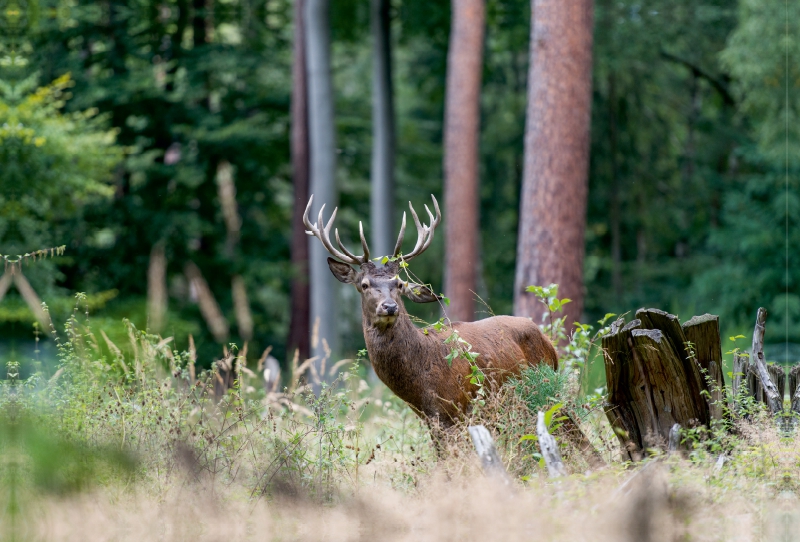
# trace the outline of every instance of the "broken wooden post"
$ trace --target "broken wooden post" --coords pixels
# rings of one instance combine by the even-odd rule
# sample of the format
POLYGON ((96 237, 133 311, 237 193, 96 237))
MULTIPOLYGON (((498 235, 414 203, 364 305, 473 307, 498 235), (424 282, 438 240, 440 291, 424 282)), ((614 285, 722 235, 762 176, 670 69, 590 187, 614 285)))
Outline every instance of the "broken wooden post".
POLYGON ((567 476, 567 472, 561 458, 557 443, 554 437, 549 434, 545 421, 545 413, 539 410, 537 421, 537 435, 541 452, 548 470, 549 477, 567 476))
POLYGON ((755 365, 756 371, 761 383, 768 408, 774 415, 782 410, 783 397, 779 395, 778 389, 774 382, 772 381, 764 359, 763 348, 763 342, 765 330, 765 322, 767 311, 763 307, 758 309, 757 318, 754 330, 750 361, 751 365, 755 365))
MULTIPOLYGON (((654 309, 639 309, 636 320, 624 326, 619 320, 602 340, 608 389, 607 415, 631 461, 641 459, 646 449, 655 446, 666 449, 669 441, 670 431, 675 424, 690 428, 699 425, 710 425, 713 400, 709 401, 708 397, 715 386, 708 386, 695 352, 687 348, 687 338, 676 316, 654 309)), ((709 343, 718 323, 711 315, 687 322, 687 327, 696 341, 702 345, 702 356, 710 370, 715 373, 712 382, 722 375, 717 362, 722 358, 709 343)), ((722 409, 717 414, 720 418, 722 409)))
POLYGON ((695 316, 686 322, 682 326, 686 339, 691 344, 695 359, 704 372, 703 376, 709 396, 707 399, 712 420, 721 420, 723 416, 723 408, 725 384, 722 369, 722 357, 719 324, 719 319, 718 315, 705 314, 701 316, 695 316))
POLYGON ((482 425, 468 426, 468 431, 470 435, 477 453, 480 459, 484 473, 489 477, 498 480, 506 485, 510 485, 511 481, 497 451, 495 444, 488 430, 482 425))
POLYGON ((639 386, 630 386, 633 380, 634 366, 628 340, 633 330, 641 326, 640 320, 633 320, 626 325, 621 317, 611 325, 610 332, 602 338, 607 388, 607 402, 605 406, 606 415, 628 458, 634 462, 643 459, 642 434, 639 430, 638 411, 634 409, 634 405, 641 404, 645 399, 639 386))
POLYGON ((732 396, 733 394, 732 407, 736 411, 741 405, 737 404, 741 400, 740 396, 744 389, 742 383, 746 383, 747 373, 746 367, 748 363, 748 359, 746 354, 738 352, 733 354, 732 396))
POLYGON ((681 424, 675 423, 670 430, 668 444, 668 455, 671 455, 677 451, 679 447, 680 443, 680 438, 681 424))

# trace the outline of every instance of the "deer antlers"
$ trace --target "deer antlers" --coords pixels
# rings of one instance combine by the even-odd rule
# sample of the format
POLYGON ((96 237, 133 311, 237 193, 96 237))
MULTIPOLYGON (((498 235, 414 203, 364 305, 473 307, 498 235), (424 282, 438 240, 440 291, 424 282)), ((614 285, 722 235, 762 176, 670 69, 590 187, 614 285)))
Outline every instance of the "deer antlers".
MULTIPOLYGON (((362 265, 368 262, 370 254, 363 230, 363 225, 359 221, 359 231, 363 252, 363 256, 357 256, 344 247, 339 237, 338 228, 334 230, 336 241, 341 251, 335 248, 330 239, 330 231, 334 222, 338 208, 335 208, 329 220, 326 225, 323 216, 325 205, 322 206, 319 212, 316 224, 311 223, 308 216, 313 200, 313 194, 309 200, 303 216, 303 221, 307 229, 306 233, 317 237, 332 256, 344 262, 353 265, 362 265)), ((417 240, 414 248, 409 254, 401 256, 401 249, 404 238, 406 223, 406 215, 404 211, 400 230, 392 258, 400 257, 407 262, 424 252, 430 245, 434 236, 434 230, 441 220, 441 213, 436 198, 431 195, 436 213, 435 217, 426 204, 424 207, 430 219, 430 226, 421 223, 410 201, 409 206, 417 231, 417 240)))

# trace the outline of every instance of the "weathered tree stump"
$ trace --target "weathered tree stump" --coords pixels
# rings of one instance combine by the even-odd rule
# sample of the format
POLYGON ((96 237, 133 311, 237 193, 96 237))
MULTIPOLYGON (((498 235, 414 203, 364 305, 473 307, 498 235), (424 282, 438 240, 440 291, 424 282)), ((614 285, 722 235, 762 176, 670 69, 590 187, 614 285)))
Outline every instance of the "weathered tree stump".
POLYGON ((725 384, 722 369, 722 357, 719 324, 719 319, 717 315, 705 314, 701 316, 695 316, 681 326, 686 338, 691 345, 696 359, 704 373, 703 377, 709 394, 708 400, 710 413, 713 420, 720 420, 723 416, 723 407, 725 384))
POLYGON ((745 353, 735 352, 733 358, 732 392, 732 408, 736 411, 739 407, 740 393, 742 393, 744 383, 746 386, 748 357, 745 353))
POLYGON ((607 386, 607 394, 606 414, 629 459, 636 461, 643 458, 643 434, 639 429, 642 417, 639 413, 639 406, 644 404, 645 397, 640 387, 630 385, 634 377, 634 365, 628 341, 631 337, 631 331, 641 326, 641 322, 637 319, 625 324, 621 318, 612 324, 609 334, 602 338, 607 386))
MULTIPOLYGON (((709 390, 696 357, 687 347, 687 339, 677 317, 654 309, 640 309, 636 314, 638 318, 623 327, 621 320, 614 324, 609 334, 602 340, 608 389, 607 415, 629 458, 633 460, 640 459, 648 447, 667 449, 671 430, 675 424, 688 428, 709 424, 712 418, 709 399, 701 392, 709 390)), ((721 372, 709 363, 717 360, 707 337, 713 335, 714 319, 704 319, 689 326, 695 339, 703 345, 703 357, 721 378, 721 372)))

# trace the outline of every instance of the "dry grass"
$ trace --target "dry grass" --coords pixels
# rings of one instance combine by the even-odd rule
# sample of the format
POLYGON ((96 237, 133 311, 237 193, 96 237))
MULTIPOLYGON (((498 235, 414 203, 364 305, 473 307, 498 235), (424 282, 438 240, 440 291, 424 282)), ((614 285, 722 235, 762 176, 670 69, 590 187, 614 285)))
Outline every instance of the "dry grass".
POLYGON ((68 499, 51 498, 37 502, 24 529, 18 529, 19 539, 76 541, 181 540, 379 540, 395 541, 458 540, 670 541, 677 540, 792 540, 791 530, 800 518, 800 508, 794 495, 758 483, 739 488, 713 485, 699 477, 697 468, 681 461, 650 465, 644 472, 611 469, 589 476, 575 476, 555 482, 540 479, 511 491, 473 473, 448 479, 436 471, 412 492, 398 491, 384 484, 368 485, 330 505, 321 505, 303 499, 283 497, 250 501, 233 492, 196 484, 177 484, 159 497, 150 494, 143 488, 107 489, 68 499))
MULTIPOLYGON (((64 362, 59 378, 0 388, 0 413, 17 415, 17 426, 28 424, 82 446, 104 446, 129 453, 136 458, 136 469, 128 474, 107 466, 100 454, 89 480, 76 485, 36 485, 34 451, 20 435, 9 445, 0 431, 0 538, 13 540, 116 541, 139 540, 415 540, 532 540, 575 541, 790 540, 800 518, 798 501, 800 449, 794 435, 781 435, 770 418, 760 413, 737 422, 733 432, 722 436, 692 434, 682 455, 655 456, 636 466, 620 463, 602 413, 594 410, 576 424, 603 453, 606 466, 592 465, 567 424, 556 431, 570 476, 551 480, 535 458, 535 441, 520 438, 534 432, 536 416, 517 389, 509 386, 488 395, 486 405, 476 409, 446 438, 444 458, 437 459, 425 425, 382 386, 371 387, 351 374, 316 400, 296 380, 282 393, 259 391, 258 375, 245 372, 239 385, 220 403, 212 396, 214 374, 194 375, 191 353, 170 352, 165 341, 132 331, 129 355, 110 347, 112 361, 101 360, 102 350, 88 331, 70 334, 63 344, 64 362), (476 422, 489 427, 514 483, 510 488, 484 478, 465 429, 476 422), (721 468, 717 466, 720 450, 729 458, 721 468), (109 362, 123 373, 108 374, 109 362)), ((75 470, 75 461, 52 441, 45 445, 57 465, 54 472, 75 470)))

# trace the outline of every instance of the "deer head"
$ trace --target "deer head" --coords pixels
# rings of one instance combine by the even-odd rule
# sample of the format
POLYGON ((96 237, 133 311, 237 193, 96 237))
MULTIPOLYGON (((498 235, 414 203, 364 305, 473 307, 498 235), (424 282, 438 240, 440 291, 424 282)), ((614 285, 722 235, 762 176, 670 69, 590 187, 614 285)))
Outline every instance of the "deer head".
POLYGON ((305 210, 303 220, 307 229, 306 234, 318 237, 325 247, 336 259, 329 257, 327 261, 333 275, 342 283, 354 285, 361 295, 365 327, 373 327, 384 329, 393 325, 401 315, 406 313, 400 296, 405 296, 414 302, 425 303, 437 301, 440 297, 435 294, 426 286, 400 279, 401 262, 409 262, 427 249, 433 240, 434 231, 441 219, 441 213, 436 199, 432 196, 436 217, 425 204, 425 209, 430 219, 430 226, 421 223, 410 202, 409 206, 417 231, 417 239, 414 249, 408 254, 402 254, 401 250, 406 226, 406 216, 404 212, 399 235, 391 259, 381 268, 370 261, 370 253, 360 221, 359 229, 363 253, 360 257, 349 251, 340 241, 338 229, 333 230, 339 250, 334 247, 330 239, 330 233, 338 208, 334 210, 326 225, 324 218, 324 204, 320 210, 316 225, 310 222, 308 215, 313 199, 312 195, 305 210), (358 266, 359 270, 355 270, 352 266, 358 266))

